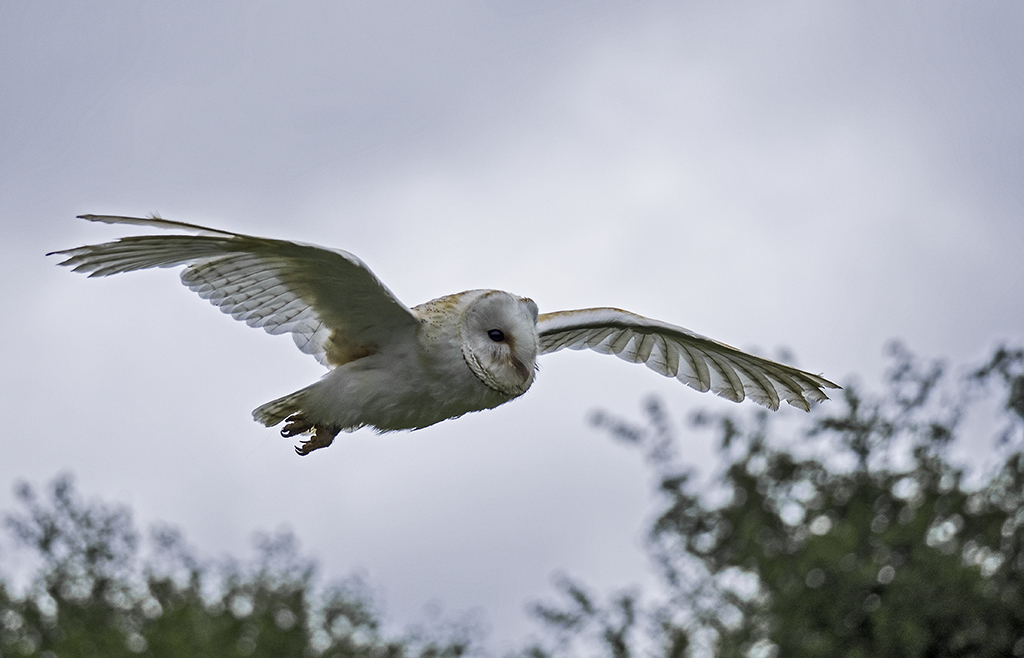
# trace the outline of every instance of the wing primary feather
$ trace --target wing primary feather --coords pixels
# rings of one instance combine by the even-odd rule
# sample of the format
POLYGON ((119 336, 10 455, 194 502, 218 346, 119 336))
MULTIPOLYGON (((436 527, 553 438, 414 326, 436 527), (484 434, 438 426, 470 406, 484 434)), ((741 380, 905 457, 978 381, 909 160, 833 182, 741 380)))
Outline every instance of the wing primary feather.
POLYGON ((587 332, 583 330, 579 331, 569 332, 559 337, 558 341, 560 350, 561 347, 567 347, 571 349, 581 349, 585 347, 584 339, 586 338, 587 332))
POLYGON ((639 362, 638 357, 638 351, 639 343, 642 337, 640 335, 630 332, 623 332, 623 336, 625 340, 625 344, 620 351, 616 354, 619 358, 627 361, 633 363, 639 362))
POLYGON ((737 359, 734 364, 741 377, 746 377, 749 381, 749 386, 745 381, 744 386, 750 396, 774 411, 778 409, 780 400, 774 385, 756 366, 751 367, 747 362, 737 359), (764 399, 762 403, 758 398, 764 399))
POLYGON ((777 368, 774 368, 766 373, 767 376, 778 384, 783 398, 791 405, 809 412, 810 406, 803 396, 803 388, 794 381, 789 375, 777 368))
POLYGON ((625 350, 632 337, 630 331, 620 331, 613 339, 608 346, 612 353, 617 355, 621 354, 623 350, 625 350))
POLYGON ((300 332, 302 323, 315 317, 313 313, 308 308, 304 308, 287 321, 279 324, 272 324, 268 322, 262 328, 269 333, 273 335, 278 335, 284 333, 300 332))
MULTIPOLYGON (((659 356, 663 369, 657 371, 667 377, 677 377, 679 369, 679 355, 677 350, 670 347, 664 336, 655 333, 653 336, 655 344, 652 350, 652 357, 659 356)), ((649 367, 652 367, 652 361, 647 361, 649 367)), ((658 363, 657 358, 653 363, 658 363)))
POLYGON ((655 343, 654 336, 650 334, 642 334, 636 346, 636 361, 646 363, 650 357, 655 343))
POLYGON ((229 236, 240 235, 234 233, 179 221, 167 220, 155 215, 145 218, 141 218, 122 216, 98 215, 87 214, 77 216, 77 218, 89 221, 111 224, 121 224, 149 226, 165 229, 178 229, 229 236))
POLYGON ((621 337, 627 333, 617 329, 607 336, 599 343, 590 348, 600 353, 612 355, 618 354, 614 346, 621 337))
POLYGON ((249 327, 264 329, 267 333, 274 334, 274 329, 282 325, 289 324, 295 316, 299 315, 306 308, 304 303, 297 298, 291 297, 287 302, 272 314, 268 315, 253 315, 246 321, 249 327))
POLYGON ((714 392, 719 395, 735 402, 744 400, 745 394, 742 383, 727 359, 709 350, 701 350, 706 360, 722 380, 717 386, 713 385, 714 392))
POLYGON ((692 367, 693 378, 696 382, 698 386, 691 386, 702 392, 705 392, 711 389, 711 378, 709 370, 706 363, 702 357, 696 354, 689 346, 679 343, 678 345, 682 354, 686 355, 688 364, 692 367))
POLYGON ((607 327, 596 330, 590 329, 585 332, 586 339, 582 347, 591 347, 602 342, 616 330, 611 327, 607 327))

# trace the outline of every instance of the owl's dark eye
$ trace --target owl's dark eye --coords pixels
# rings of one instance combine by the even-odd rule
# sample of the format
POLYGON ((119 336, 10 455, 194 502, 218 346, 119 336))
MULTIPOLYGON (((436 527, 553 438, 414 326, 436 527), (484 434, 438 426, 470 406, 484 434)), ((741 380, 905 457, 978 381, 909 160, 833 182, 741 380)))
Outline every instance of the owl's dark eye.
POLYGON ((503 342, 505 339, 505 334, 501 330, 497 329, 492 329, 487 332, 490 339, 495 342, 503 342))

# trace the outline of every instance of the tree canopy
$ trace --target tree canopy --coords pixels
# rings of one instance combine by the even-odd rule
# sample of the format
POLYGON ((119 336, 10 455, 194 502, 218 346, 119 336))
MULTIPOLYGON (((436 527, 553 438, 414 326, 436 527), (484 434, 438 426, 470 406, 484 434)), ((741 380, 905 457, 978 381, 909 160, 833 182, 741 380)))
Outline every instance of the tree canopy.
POLYGON ((126 508, 85 502, 76 493, 68 476, 59 477, 51 484, 48 497, 42 498, 27 484, 17 490, 24 512, 7 516, 7 524, 22 545, 39 558, 40 567, 27 593, 16 598, 0 580, 0 656, 83 657, 153 656, 260 657, 309 656, 368 658, 444 658, 465 655, 472 642, 474 629, 451 625, 387 638, 368 590, 357 577, 320 588, 314 563, 300 555, 297 540, 289 533, 256 536, 256 558, 245 564, 233 558, 220 562, 199 559, 174 528, 158 527, 152 531, 152 555, 140 557, 140 537, 126 508))

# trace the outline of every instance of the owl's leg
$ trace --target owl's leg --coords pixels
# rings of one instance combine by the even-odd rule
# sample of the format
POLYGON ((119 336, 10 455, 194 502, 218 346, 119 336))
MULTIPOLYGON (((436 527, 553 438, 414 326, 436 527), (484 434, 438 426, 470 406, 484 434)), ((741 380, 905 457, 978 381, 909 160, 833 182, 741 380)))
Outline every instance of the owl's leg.
POLYGON ((341 428, 331 428, 323 426, 315 426, 313 435, 310 439, 301 441, 295 448, 296 453, 301 456, 305 456, 315 450, 329 446, 339 432, 341 428))

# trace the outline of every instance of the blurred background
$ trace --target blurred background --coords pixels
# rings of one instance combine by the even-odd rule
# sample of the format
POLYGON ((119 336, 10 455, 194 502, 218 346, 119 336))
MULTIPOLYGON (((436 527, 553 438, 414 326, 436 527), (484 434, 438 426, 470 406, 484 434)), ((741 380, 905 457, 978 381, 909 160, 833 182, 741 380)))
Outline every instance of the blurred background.
MULTIPOLYGON (((606 305, 629 309, 774 358, 788 350, 790 362, 844 384, 880 379, 885 342, 898 336, 916 352, 966 364, 984 359, 999 340, 1019 338, 1024 321, 1024 44, 1024 8, 1019 3, 793 2, 767 4, 706 2, 409 3, 181 4, 7 2, 0 6, 0 247, 2 465, 0 509, 14 508, 16 481, 43 483, 71 471, 82 494, 130 504, 138 523, 170 522, 206 555, 245 554, 255 530, 291 529, 328 575, 362 571, 397 627, 432 610, 479 611, 497 651, 516 645, 532 626, 525 609, 565 569, 600 591, 632 585, 656 586, 643 542, 651 517, 651 476, 640 454, 587 424, 595 408, 629 417, 654 393, 681 418, 692 408, 734 409, 642 368, 590 353, 545 356, 534 389, 515 403, 415 432, 380 436, 360 431, 305 459, 293 455, 291 443, 250 421, 251 408, 314 381, 323 370, 288 341, 248 329, 190 294, 168 270, 91 281, 57 267, 45 252, 113 239, 126 231, 73 219, 82 213, 143 214, 347 249, 361 258, 409 305, 463 289, 493 287, 531 296, 543 311, 606 305)), ((682 460, 706 479, 717 467, 713 437, 696 435, 684 442, 682 460)), ((984 444, 956 445, 951 458, 986 462, 984 444)), ((17 568, 18 554, 2 544, 1 559, 17 568)), ((786 407, 777 414, 784 423, 801 413, 786 407)))

